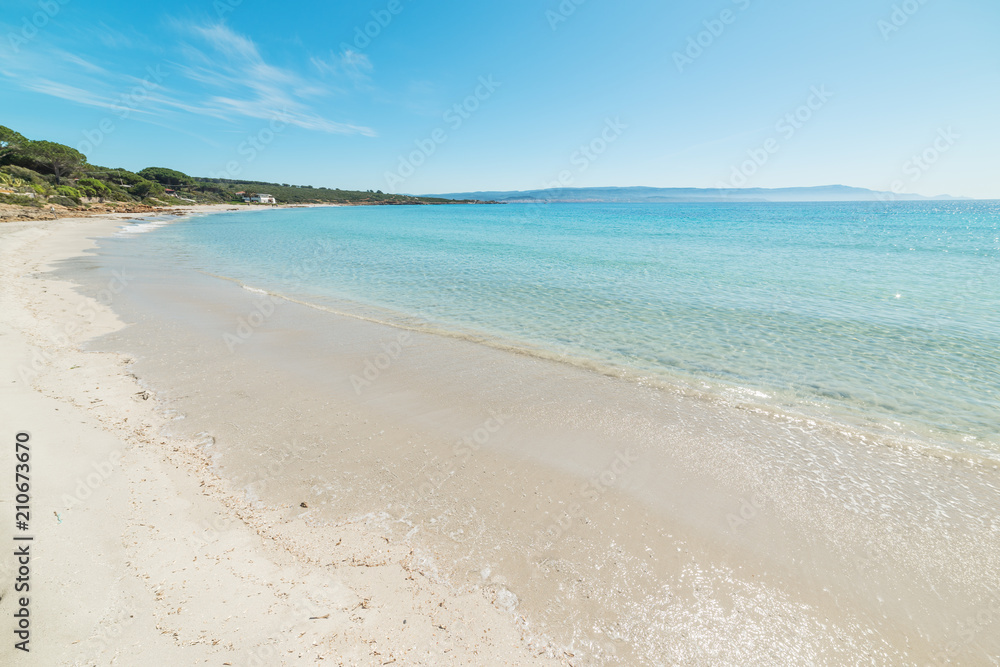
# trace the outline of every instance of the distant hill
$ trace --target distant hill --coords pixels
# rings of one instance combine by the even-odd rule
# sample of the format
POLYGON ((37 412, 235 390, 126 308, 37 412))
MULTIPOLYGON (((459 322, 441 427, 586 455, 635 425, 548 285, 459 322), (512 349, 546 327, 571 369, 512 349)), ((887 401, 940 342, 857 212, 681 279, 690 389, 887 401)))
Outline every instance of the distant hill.
POLYGON ((83 153, 69 146, 45 140, 32 140, 5 126, 0 125, 0 204, 38 208, 58 206, 70 209, 85 209, 94 204, 116 208, 123 207, 176 205, 181 202, 201 204, 249 202, 253 194, 271 194, 279 204, 331 203, 357 205, 412 205, 474 203, 387 193, 372 190, 357 191, 256 181, 194 177, 167 167, 147 167, 138 172, 120 168, 109 168, 91 164, 83 153))
POLYGON ((441 194, 432 196, 450 199, 493 200, 513 203, 522 202, 606 202, 610 203, 673 202, 791 202, 917 200, 945 200, 962 199, 945 195, 934 197, 925 197, 918 195, 898 195, 861 188, 839 185, 769 189, 759 188, 727 189, 631 187, 562 188, 524 191, 493 191, 441 194))

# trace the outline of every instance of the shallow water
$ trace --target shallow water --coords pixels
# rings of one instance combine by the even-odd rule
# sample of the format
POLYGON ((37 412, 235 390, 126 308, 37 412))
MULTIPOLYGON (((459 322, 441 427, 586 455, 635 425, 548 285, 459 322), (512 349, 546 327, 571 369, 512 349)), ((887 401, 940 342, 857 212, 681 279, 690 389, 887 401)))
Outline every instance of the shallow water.
MULTIPOLYGON (((423 576, 444 578, 461 590, 479 589, 525 621, 527 634, 553 638, 587 664, 923 664, 950 659, 979 665, 997 655, 1000 617, 992 611, 1000 592, 1000 480, 995 463, 946 457, 938 448, 911 448, 900 438, 878 438, 819 422, 676 392, 458 337, 414 332, 359 319, 393 318, 417 329, 434 321, 337 295, 296 294, 352 311, 353 318, 267 295, 278 283, 248 281, 253 290, 203 273, 223 273, 193 246, 178 245, 176 234, 227 220, 216 216, 103 239, 96 255, 69 262, 62 272, 98 298, 115 269, 128 279, 110 305, 131 326, 89 344, 91 349, 124 352, 136 359, 130 368, 176 416, 171 435, 203 438, 222 475, 248 495, 295 518, 307 513, 311 530, 335 531, 345 523, 363 522, 413 546, 423 576)), ((304 263, 281 278, 291 284, 316 268, 304 263)), ((256 227, 260 212, 231 218, 256 227)), ((235 263, 227 275, 243 278, 235 263)))
POLYGON ((142 242, 162 256, 261 289, 344 310, 356 306, 371 317, 479 336, 584 363, 606 365, 768 407, 937 442, 949 447, 1000 455, 1000 208, 997 202, 734 204, 579 204, 419 207, 357 207, 243 212, 194 218, 143 235, 142 242))

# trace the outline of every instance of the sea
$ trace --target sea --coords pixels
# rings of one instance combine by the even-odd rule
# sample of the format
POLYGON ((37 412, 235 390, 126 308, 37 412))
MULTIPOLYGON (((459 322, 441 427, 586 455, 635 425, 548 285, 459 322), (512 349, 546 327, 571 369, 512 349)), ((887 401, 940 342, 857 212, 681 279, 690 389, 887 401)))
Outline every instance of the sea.
POLYGON ((238 282, 245 287, 346 314, 469 339, 668 388, 919 442, 945 450, 1000 460, 1000 201, 928 201, 924 202, 747 203, 602 203, 341 207, 250 210, 140 223, 123 229, 128 242, 184 267, 238 282))

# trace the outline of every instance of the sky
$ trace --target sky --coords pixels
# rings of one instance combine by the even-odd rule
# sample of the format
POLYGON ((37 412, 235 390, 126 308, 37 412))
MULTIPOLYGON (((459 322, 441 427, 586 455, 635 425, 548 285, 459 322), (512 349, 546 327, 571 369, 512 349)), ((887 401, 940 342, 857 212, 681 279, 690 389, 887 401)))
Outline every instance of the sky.
POLYGON ((484 3, 414 0, 278 3, 249 0, 149 3, 84 0, 0 0, 0 122, 33 139, 47 139, 80 148, 92 164, 133 170, 162 165, 194 175, 414 194, 532 189, 554 186, 783 187, 840 184, 909 193, 1000 199, 1000 38, 1000 3, 995 0, 723 0, 676 2, 625 0, 510 0, 484 3))

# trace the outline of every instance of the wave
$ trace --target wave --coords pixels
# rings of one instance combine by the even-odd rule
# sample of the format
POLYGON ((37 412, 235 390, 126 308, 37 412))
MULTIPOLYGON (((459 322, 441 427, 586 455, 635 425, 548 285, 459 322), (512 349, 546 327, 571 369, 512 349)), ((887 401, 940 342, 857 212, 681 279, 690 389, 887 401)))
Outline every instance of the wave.
POLYGON ((705 402, 715 406, 749 412, 781 422, 789 426, 806 428, 821 433, 835 433, 859 442, 906 450, 944 461, 961 461, 972 465, 1000 469, 1000 444, 980 441, 983 447, 977 447, 965 437, 961 445, 911 431, 903 432, 900 422, 878 423, 863 415, 853 418, 848 414, 832 416, 828 405, 817 403, 794 405, 778 405, 776 394, 722 381, 660 373, 587 357, 573 352, 559 352, 530 343, 481 332, 433 323, 397 311, 343 299, 339 308, 269 289, 248 285, 238 279, 200 270, 203 275, 233 283, 247 291, 334 315, 410 332, 447 338, 577 368, 686 399, 705 402), (373 315, 357 311, 379 311, 373 315))

